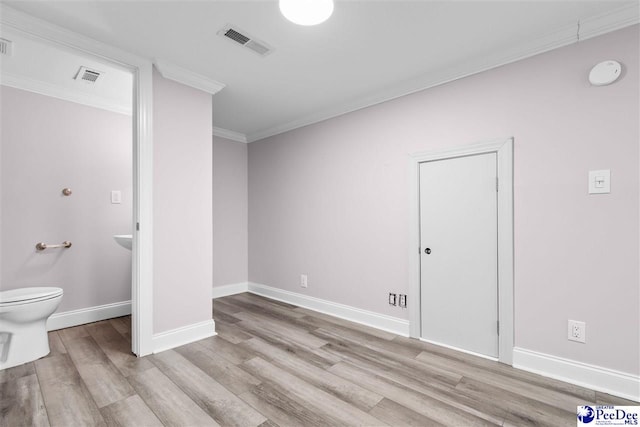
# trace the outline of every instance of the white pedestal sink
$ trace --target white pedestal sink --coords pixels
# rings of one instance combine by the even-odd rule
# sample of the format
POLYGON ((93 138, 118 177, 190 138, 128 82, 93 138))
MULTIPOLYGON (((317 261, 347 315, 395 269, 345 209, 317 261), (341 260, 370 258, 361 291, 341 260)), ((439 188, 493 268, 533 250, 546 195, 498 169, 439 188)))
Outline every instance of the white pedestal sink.
POLYGON ((131 250, 132 250, 132 235, 114 235, 113 237, 118 244, 126 249, 131 250))

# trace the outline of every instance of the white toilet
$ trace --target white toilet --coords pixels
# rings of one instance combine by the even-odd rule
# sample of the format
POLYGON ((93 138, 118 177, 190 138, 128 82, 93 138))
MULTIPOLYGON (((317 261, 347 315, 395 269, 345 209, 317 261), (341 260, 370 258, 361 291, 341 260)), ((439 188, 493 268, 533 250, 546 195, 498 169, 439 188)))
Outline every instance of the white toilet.
POLYGON ((49 317, 55 312, 61 301, 63 294, 63 289, 54 287, 32 287, 0 291, 0 370, 30 362, 46 355, 50 352, 46 324, 49 317))

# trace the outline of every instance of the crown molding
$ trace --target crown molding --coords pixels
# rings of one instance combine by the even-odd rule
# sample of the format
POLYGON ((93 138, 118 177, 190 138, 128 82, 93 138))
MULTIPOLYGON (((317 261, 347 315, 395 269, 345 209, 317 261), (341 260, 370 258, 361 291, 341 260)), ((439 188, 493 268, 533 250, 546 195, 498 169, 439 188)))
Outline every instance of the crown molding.
POLYGON ((19 33, 36 37, 56 44, 56 46, 87 53, 92 56, 105 59, 114 65, 120 65, 125 69, 131 71, 131 64, 142 64, 146 66, 149 61, 147 59, 118 48, 64 28, 14 9, 0 2, 0 25, 9 27, 19 33))
POLYGON ((0 73, 0 85, 11 87, 75 103, 131 116, 132 114, 132 105, 121 104, 112 99, 99 96, 79 91, 75 91, 67 87, 63 87, 17 75, 6 73, 0 73))
POLYGON ((154 59, 154 64, 156 68, 164 78, 169 79, 214 95, 225 87, 226 85, 217 81, 196 73, 163 60, 158 59, 154 59))
POLYGON ((213 135, 219 137, 242 143, 247 143, 248 141, 246 135, 241 133, 214 126, 213 129, 213 135))
POLYGON ((247 142, 253 142, 333 118, 444 84, 521 60, 590 38, 608 33, 636 24, 640 22, 639 4, 632 4, 614 10, 604 14, 582 20, 573 25, 566 26, 543 36, 535 38, 511 49, 493 55, 475 58, 452 67, 434 72, 416 79, 409 80, 390 90, 381 91, 353 102, 343 104, 290 122, 247 135, 247 142))
POLYGON ((594 17, 586 18, 580 21, 579 36, 579 40, 584 40, 601 35, 639 23, 640 21, 640 3, 637 2, 594 17))

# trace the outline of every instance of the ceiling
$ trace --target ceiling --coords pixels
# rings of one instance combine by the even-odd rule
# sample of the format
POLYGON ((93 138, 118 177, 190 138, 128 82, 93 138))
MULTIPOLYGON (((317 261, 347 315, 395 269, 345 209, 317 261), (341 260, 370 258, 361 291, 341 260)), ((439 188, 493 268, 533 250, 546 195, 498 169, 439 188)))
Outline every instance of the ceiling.
POLYGON ((1 1, 6 5, 76 32, 150 59, 162 60, 227 85, 213 99, 213 122, 218 131, 235 139, 252 141, 344 113, 576 41, 580 23, 604 16, 610 30, 637 22, 637 1, 504 0, 500 1, 336 1, 334 15, 325 23, 312 27, 302 27, 286 21, 280 14, 277 1, 51 1, 1 1), (273 53, 263 57, 216 33, 229 23, 274 48, 273 53), (636 16, 618 25, 615 21, 620 9, 623 17, 636 16))
POLYGON ((81 54, 74 50, 51 44, 8 28, 0 28, 0 38, 12 41, 12 51, 10 56, 0 57, 0 80, 2 84, 99 108, 130 115, 132 111, 133 79, 130 71, 116 67, 111 63, 81 54), (77 78, 81 67, 101 73, 95 82, 88 82, 77 78))

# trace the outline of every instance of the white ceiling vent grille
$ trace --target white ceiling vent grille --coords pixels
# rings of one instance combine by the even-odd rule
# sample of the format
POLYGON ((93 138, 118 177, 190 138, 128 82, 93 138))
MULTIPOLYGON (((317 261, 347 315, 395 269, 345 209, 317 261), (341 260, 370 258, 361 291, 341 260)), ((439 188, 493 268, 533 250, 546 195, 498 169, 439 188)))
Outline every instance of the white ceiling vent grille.
POLYGON ((0 38, 0 55, 12 56, 12 51, 13 45, 12 41, 0 38))
POLYGON ((95 84, 104 72, 93 69, 88 68, 83 66, 79 70, 75 77, 75 80, 89 84, 95 84))
POLYGON ((222 37, 227 38, 260 55, 265 56, 269 54, 273 51, 273 48, 267 44, 249 35, 244 31, 232 25, 227 25, 219 31, 217 34, 222 37))

